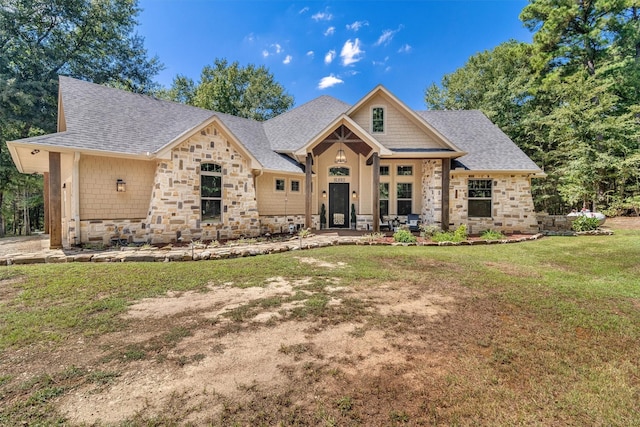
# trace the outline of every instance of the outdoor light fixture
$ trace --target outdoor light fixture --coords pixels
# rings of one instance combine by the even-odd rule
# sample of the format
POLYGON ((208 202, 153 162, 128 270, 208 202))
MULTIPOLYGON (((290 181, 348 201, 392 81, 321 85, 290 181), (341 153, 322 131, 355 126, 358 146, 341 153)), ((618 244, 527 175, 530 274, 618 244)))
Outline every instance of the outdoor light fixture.
POLYGON ((322 198, 325 199, 327 198, 327 194, 326 190, 323 190, 322 193, 322 198))
POLYGON ((125 192, 126 190, 126 182, 121 179, 117 179, 117 184, 116 182, 117 188, 117 192, 125 192))
POLYGON ((354 189, 352 192, 352 198, 355 199, 357 198, 357 193, 354 189))
POLYGON ((335 159, 335 163, 340 164, 348 163, 347 162, 346 155, 342 147, 342 143, 341 142, 339 150, 337 152, 335 159))

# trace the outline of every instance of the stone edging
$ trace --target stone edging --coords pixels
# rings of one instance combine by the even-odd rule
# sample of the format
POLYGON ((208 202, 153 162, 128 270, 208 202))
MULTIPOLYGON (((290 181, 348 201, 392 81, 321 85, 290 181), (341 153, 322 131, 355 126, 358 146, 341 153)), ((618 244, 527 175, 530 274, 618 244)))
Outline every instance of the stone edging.
POLYGON ((239 246, 228 246, 213 248, 131 248, 125 247, 118 250, 113 250, 89 252, 80 250, 76 251, 72 250, 66 253, 62 250, 52 250, 29 254, 12 254, 0 257, 0 266, 52 263, 83 262, 170 262, 200 260, 214 260, 254 256, 299 250, 303 250, 342 245, 381 246, 467 246, 514 243, 536 240, 543 237, 543 233, 515 239, 488 240, 475 240, 459 242, 423 242, 410 244, 367 241, 362 237, 348 236, 331 236, 315 235, 304 239, 294 238, 284 242, 270 242, 239 246))

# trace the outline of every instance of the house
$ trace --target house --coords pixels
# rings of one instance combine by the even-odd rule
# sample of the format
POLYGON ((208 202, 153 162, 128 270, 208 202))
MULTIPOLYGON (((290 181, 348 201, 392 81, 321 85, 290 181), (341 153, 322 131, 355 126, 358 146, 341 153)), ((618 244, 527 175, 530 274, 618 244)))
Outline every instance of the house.
POLYGON ((213 240, 282 232, 303 227, 320 228, 321 211, 325 211, 326 227, 376 231, 389 218, 405 220, 408 214, 418 214, 422 222, 447 228, 465 224, 472 233, 495 229, 510 233, 533 233, 538 230, 531 193, 531 179, 545 174, 497 127, 479 111, 413 111, 383 86, 377 86, 353 106, 324 95, 267 121, 259 122, 93 84, 67 77, 60 77, 57 133, 8 142, 10 152, 19 172, 44 174, 46 211, 52 248, 91 242, 109 243, 115 238, 129 241, 157 243, 196 239, 213 240))

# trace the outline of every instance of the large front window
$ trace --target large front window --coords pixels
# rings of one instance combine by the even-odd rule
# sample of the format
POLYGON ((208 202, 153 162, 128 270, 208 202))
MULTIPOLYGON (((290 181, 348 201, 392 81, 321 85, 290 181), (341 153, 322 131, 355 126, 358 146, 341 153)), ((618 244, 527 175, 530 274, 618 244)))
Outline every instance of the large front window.
POLYGON ((407 215, 412 213, 412 183, 397 183, 397 215, 407 215))
POLYGON ((492 209, 492 180, 469 180, 468 185, 468 217, 481 217, 490 218, 492 209))
POLYGON ((200 179, 201 197, 201 220, 204 222, 220 222, 222 211, 222 166, 212 163, 205 163, 201 165, 200 179))

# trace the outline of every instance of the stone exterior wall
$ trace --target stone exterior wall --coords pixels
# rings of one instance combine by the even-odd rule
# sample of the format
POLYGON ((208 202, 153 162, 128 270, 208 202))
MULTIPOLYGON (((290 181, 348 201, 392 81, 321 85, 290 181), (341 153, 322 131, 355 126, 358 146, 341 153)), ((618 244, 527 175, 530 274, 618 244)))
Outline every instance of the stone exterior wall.
POLYGON ((250 166, 250 160, 245 156, 212 125, 171 150, 171 160, 160 160, 157 164, 151 200, 146 220, 148 239, 151 243, 163 243, 179 240, 188 241, 200 239, 206 240, 238 238, 244 236, 256 236, 260 234, 260 224, 256 201, 254 179, 250 166), (222 165, 222 222, 202 223, 200 209, 200 163, 216 163, 222 165))
POLYGON ((572 223, 570 219, 565 215, 550 215, 547 213, 541 212, 543 213, 537 213, 537 219, 539 226, 540 231, 564 232, 572 231, 572 223))
MULTIPOLYGON (((143 220, 126 220, 113 219, 109 220, 80 220, 80 231, 82 243, 112 245, 116 243, 120 244, 129 243, 146 243, 147 239, 146 226, 143 220)), ((75 220, 70 220, 70 238, 75 237, 75 220)))
MULTIPOLYGON (((267 233, 274 234, 285 233, 289 232, 290 224, 295 227, 296 231, 304 227, 305 223, 305 215, 290 215, 286 216, 278 215, 260 215, 261 233, 262 235, 267 233)), ((312 215, 312 229, 319 229, 319 215, 312 215)))
POLYGON ((442 160, 438 159, 425 160, 422 164, 422 207, 421 218, 424 223, 430 225, 441 225, 442 217, 442 160))
POLYGON ((451 181, 450 208, 450 220, 454 228, 463 224, 467 225, 469 233, 477 234, 489 229, 497 230, 508 233, 519 233, 530 234, 538 232, 538 225, 531 193, 530 178, 525 174, 509 174, 499 175, 452 173, 451 181), (469 179, 492 179, 492 218, 469 218, 467 208, 467 192, 469 179))

